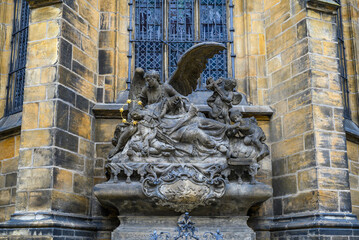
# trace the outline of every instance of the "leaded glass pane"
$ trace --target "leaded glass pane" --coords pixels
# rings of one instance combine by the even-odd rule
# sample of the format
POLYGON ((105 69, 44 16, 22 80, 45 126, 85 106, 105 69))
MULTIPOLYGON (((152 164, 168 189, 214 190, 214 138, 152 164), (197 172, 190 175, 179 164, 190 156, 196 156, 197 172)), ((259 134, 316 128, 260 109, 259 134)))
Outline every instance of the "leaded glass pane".
POLYGON ((160 42, 156 42, 148 41, 144 42, 140 41, 142 42, 136 42, 135 49, 135 57, 136 67, 140 67, 146 70, 156 70, 160 72, 161 74, 162 70, 162 43, 160 42))
POLYGON ((162 12, 162 0, 136 0, 135 5, 136 3, 135 18, 136 18, 135 25, 135 30, 136 40, 155 40, 159 41, 162 40, 162 25, 163 21, 162 12))
POLYGON ((135 3, 135 67, 140 67, 146 70, 156 70, 162 73, 162 64, 163 42, 163 5, 161 0, 136 0, 135 3))
POLYGON ((226 20, 227 16, 226 7, 226 0, 201 0, 200 9, 200 14, 201 36, 201 41, 216 41, 220 42, 223 41, 227 41, 227 25, 226 20))
MULTIPOLYGON (((226 0, 200 0, 200 31, 201 41, 210 41, 221 42, 226 45, 228 36, 227 31, 227 21, 226 0)), ((207 66, 205 70, 201 76, 201 86, 198 88, 202 89, 205 85, 205 82, 208 77, 212 77, 216 79, 220 77, 227 77, 228 73, 227 66, 227 51, 225 50, 215 56, 207 62, 207 66)))
POLYGON ((177 63, 179 59, 187 49, 194 45, 194 0, 169 0, 168 41, 169 58, 168 62, 169 72, 169 76, 171 76, 177 67, 177 63))
POLYGON ((169 7, 168 39, 170 41, 194 41, 194 4, 193 0, 169 0, 169 7))

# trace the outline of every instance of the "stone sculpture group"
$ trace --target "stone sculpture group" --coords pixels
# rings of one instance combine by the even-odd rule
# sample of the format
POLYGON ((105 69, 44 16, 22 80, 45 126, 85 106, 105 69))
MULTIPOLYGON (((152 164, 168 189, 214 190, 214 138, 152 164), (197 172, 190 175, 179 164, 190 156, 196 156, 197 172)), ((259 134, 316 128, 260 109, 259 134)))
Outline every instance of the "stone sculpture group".
MULTIPOLYGON (((197 106, 190 102, 188 96, 196 89, 201 72, 205 69, 207 60, 225 48, 221 43, 202 43, 190 48, 179 60, 177 69, 168 81, 161 83, 159 72, 137 68, 130 87, 127 116, 118 124, 112 141, 114 148, 110 151, 106 167, 109 179, 107 183, 95 186, 95 194, 103 205, 117 208, 124 221, 128 223, 129 216, 137 222, 135 215, 141 214, 145 218, 155 215, 167 215, 172 211, 183 213, 192 211, 200 206, 209 207, 215 202, 218 206, 212 209, 212 214, 225 215, 238 215, 238 219, 242 219, 249 207, 268 198, 272 191, 270 187, 256 181, 255 177, 261 160, 270 153, 264 142, 266 138, 254 117, 245 118, 235 105, 248 105, 245 95, 234 90, 236 86, 236 80, 231 78, 207 79, 206 87, 211 93, 207 101, 210 111, 204 112, 199 111, 197 106)), ((122 224, 114 235, 114 239, 130 239, 126 232, 126 225, 122 224)), ((225 235, 229 239, 238 239, 240 233, 236 232, 225 235)), ((254 232, 247 231, 251 237, 254 232)), ((129 228, 135 227, 129 224, 129 228)))

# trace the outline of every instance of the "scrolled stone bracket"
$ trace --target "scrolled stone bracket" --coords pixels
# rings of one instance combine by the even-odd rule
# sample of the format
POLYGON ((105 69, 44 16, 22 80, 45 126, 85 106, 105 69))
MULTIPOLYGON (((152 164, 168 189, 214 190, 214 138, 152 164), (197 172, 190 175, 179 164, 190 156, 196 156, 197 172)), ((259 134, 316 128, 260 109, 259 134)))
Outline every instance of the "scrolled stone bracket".
POLYGON ((258 183, 254 179, 259 167, 257 163, 231 164, 206 163, 190 164, 169 164, 163 163, 159 164, 151 163, 137 163, 129 162, 127 163, 110 163, 105 166, 110 176, 109 182, 113 183, 124 182, 130 184, 134 181, 139 181, 142 185, 142 190, 145 196, 151 199, 158 205, 170 208, 178 212, 188 212, 199 206, 203 206, 208 205, 220 198, 226 193, 226 185, 231 181, 236 181, 240 184, 247 182, 254 184, 258 183))

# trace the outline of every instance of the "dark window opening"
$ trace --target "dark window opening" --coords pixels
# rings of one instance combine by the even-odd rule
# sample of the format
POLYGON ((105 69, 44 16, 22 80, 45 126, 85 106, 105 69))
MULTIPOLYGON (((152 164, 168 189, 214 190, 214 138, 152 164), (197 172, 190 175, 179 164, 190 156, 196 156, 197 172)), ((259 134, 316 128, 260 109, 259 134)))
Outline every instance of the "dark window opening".
POLYGON ((7 93, 5 115, 6 116, 22 111, 24 87, 26 62, 28 33, 29 17, 30 10, 29 6, 26 0, 14 0, 14 15, 12 36, 11 45, 11 54, 9 74, 8 76, 7 93))

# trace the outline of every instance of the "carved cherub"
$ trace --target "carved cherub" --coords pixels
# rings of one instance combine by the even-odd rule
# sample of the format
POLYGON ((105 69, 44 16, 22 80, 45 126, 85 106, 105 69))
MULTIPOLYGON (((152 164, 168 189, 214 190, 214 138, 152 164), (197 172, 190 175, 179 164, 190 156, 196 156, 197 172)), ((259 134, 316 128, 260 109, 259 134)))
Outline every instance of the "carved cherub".
POLYGON ((227 132, 227 135, 232 136, 239 134, 239 136, 244 138, 243 140, 244 144, 249 145, 254 145, 259 152, 256 158, 258 161, 262 160, 265 156, 269 155, 269 151, 268 147, 265 143, 266 137, 262 129, 259 127, 255 117, 243 118, 241 112, 237 110, 232 112, 230 116, 231 121, 234 122, 234 126, 232 126, 231 131, 227 132))
POLYGON ((207 99, 207 104, 211 107, 212 111, 210 113, 210 117, 218 121, 226 124, 230 124, 229 111, 232 106, 232 102, 234 94, 233 90, 236 86, 236 82, 235 79, 225 78, 221 78, 215 82, 212 78, 208 78, 206 84, 207 89, 212 90, 213 94, 207 99))
POLYGON ((137 130, 137 126, 132 125, 128 123, 122 123, 122 122, 116 126, 115 135, 114 133, 114 138, 112 139, 112 143, 115 147, 110 151, 108 157, 111 158, 116 154, 122 151, 124 148, 129 139, 135 134, 137 130))

